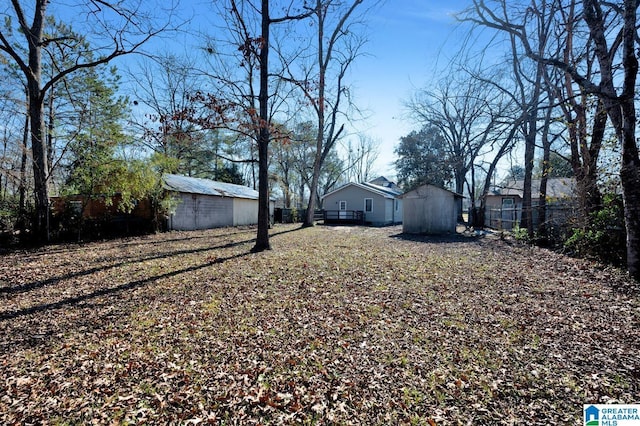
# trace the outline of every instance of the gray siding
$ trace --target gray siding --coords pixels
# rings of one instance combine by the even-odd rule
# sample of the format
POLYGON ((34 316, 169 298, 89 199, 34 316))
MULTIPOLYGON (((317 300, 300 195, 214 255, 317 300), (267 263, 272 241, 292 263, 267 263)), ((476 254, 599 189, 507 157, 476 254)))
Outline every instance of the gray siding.
POLYGON ((457 210, 454 194, 443 189, 430 185, 425 185, 403 195, 403 199, 404 203, 403 207, 404 211, 403 216, 403 232, 407 233, 422 234, 430 234, 451 233, 455 232, 457 223, 457 210))
MULTIPOLYGON (((347 201, 347 210, 359 210, 364 212, 365 216, 365 222, 375 225, 386 225, 394 222, 394 206, 393 200, 368 190, 353 185, 349 185, 326 196, 323 200, 323 209, 328 210, 339 210, 339 201, 347 201), (366 198, 372 199, 372 212, 365 212, 365 203, 366 198)), ((400 222, 403 218, 397 215, 395 222, 400 222)))

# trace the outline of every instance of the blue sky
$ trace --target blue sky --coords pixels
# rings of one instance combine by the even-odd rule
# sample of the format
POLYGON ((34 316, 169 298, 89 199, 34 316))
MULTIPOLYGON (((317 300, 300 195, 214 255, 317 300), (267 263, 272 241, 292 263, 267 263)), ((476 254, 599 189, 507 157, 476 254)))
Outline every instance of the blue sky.
MULTIPOLYGON (((352 123, 352 140, 356 141, 356 133, 360 132, 379 142, 380 155, 376 165, 376 171, 390 178, 395 177, 394 162, 394 149, 400 138, 419 126, 407 118, 403 103, 416 90, 425 87, 432 82, 443 77, 442 70, 450 55, 455 54, 461 42, 459 27, 452 14, 470 6, 469 0, 386 0, 366 16, 369 29, 368 41, 363 50, 366 55, 359 58, 352 68, 351 79, 355 104, 367 114, 367 119, 352 123)), ((190 29, 213 30, 212 23, 216 21, 212 5, 217 0, 180 0, 180 16, 194 18, 190 29)), ((200 46, 200 40, 190 39, 188 35, 182 36, 173 34, 153 41, 147 48, 151 50, 177 49, 176 55, 188 55, 200 46)), ((64 15, 75 12, 73 7, 68 7, 68 0, 59 0, 51 4, 51 10, 64 15)), ((132 59, 126 56, 121 63, 116 63, 120 68, 132 59)), ((83 24, 76 20, 74 26, 83 24)))
MULTIPOLYGON (((367 119, 355 121, 351 129, 353 142, 357 140, 357 133, 362 133, 379 142, 380 155, 375 167, 377 172, 390 178, 395 177, 394 162, 394 149, 401 137, 418 127, 406 117, 403 104, 416 89, 422 88, 442 76, 437 67, 446 63, 450 55, 456 52, 460 44, 459 27, 452 15, 471 5, 468 0, 385 0, 366 16, 369 31, 368 41, 363 50, 365 54, 353 65, 350 82, 354 90, 354 103, 367 114, 367 119)), ((204 16, 203 11, 212 12, 210 0, 181 0, 184 15, 194 14, 195 26, 206 26, 217 18, 204 16)), ((185 52, 193 47, 185 40, 185 52)))
POLYGON ((367 109, 371 115, 365 123, 355 123, 356 128, 380 142, 380 157, 376 165, 379 172, 389 177, 395 174, 393 165, 394 149, 400 138, 420 126, 408 119, 403 103, 410 98, 413 92, 443 77, 442 69, 461 43, 459 32, 460 28, 452 15, 469 6, 469 2, 462 0, 388 0, 371 17, 370 36, 365 50, 370 56, 361 58, 355 66, 354 81, 357 95, 356 100, 361 108, 367 109))

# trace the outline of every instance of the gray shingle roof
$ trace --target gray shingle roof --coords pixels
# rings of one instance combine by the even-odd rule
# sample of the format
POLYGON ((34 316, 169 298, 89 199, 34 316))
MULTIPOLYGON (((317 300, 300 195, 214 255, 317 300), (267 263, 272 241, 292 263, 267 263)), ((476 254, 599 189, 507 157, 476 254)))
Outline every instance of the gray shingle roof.
MULTIPOLYGON (((575 197, 576 183, 574 178, 549 178, 547 182, 547 197, 560 199, 563 198, 570 198, 575 197)), ((493 191, 495 195, 510 196, 516 196, 523 197, 524 180, 520 180, 514 181, 512 180, 497 188, 493 191)), ((540 197, 539 192, 535 192, 540 188, 540 179, 532 179, 532 186, 533 190, 532 195, 534 197, 540 197)))
POLYGON ((363 182, 362 185, 372 188, 385 193, 394 197, 396 197, 402 194, 403 192, 402 190, 396 187, 388 187, 382 186, 368 182, 363 182))
POLYGON ((258 191, 249 187, 205 179, 172 174, 163 174, 163 187, 168 190, 172 191, 197 194, 249 199, 258 199, 258 191))

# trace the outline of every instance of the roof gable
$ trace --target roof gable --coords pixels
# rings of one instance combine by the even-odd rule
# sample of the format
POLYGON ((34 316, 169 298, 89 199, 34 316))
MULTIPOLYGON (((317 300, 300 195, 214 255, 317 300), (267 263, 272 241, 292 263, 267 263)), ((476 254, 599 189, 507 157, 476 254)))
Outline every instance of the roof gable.
POLYGON ((321 197, 323 199, 329 196, 344 190, 349 187, 355 187, 375 194, 381 196, 385 198, 393 199, 397 198, 400 194, 393 193, 388 191, 383 190, 389 188, 383 188, 376 185, 365 183, 356 183, 352 182, 344 185, 326 194, 321 197))
POLYGON ((258 191, 249 187, 206 179, 172 174, 163 174, 163 187, 168 190, 172 191, 188 193, 226 197, 250 199, 258 199, 258 191))
POLYGON ((374 185, 377 187, 385 188, 386 190, 390 190, 395 193, 400 194, 404 191, 397 185, 397 184, 389 180, 383 176, 379 176, 379 177, 366 183, 369 184, 374 185))

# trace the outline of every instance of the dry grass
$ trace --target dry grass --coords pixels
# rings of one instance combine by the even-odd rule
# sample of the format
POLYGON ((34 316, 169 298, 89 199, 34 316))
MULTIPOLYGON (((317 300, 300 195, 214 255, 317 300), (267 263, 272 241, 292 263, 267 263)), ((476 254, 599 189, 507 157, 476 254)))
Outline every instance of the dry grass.
POLYGON ((578 424, 582 420, 582 403, 601 402, 637 403, 640 392, 640 302, 634 284, 616 271, 539 249, 520 246, 491 238, 402 238, 399 228, 318 227, 306 229, 280 225, 273 230, 273 251, 250 255, 255 230, 227 229, 188 233, 170 233, 134 239, 65 246, 5 255, 0 260, 0 352, 0 421, 4 424, 198 424, 578 424))

